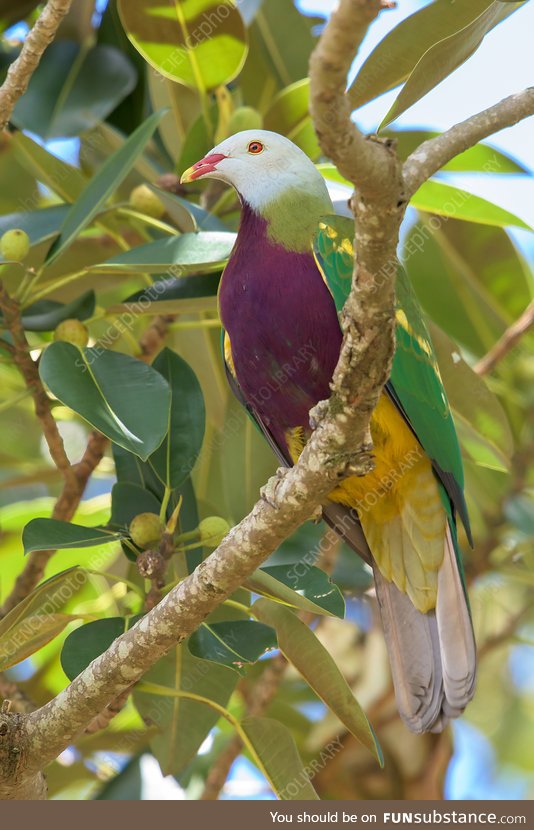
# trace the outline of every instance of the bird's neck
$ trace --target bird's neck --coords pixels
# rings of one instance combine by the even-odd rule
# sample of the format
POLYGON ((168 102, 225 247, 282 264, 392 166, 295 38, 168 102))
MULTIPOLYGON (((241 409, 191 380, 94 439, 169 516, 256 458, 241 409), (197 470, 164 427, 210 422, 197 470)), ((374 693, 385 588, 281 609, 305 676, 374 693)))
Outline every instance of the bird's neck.
POLYGON ((317 229, 321 216, 332 213, 334 209, 325 186, 313 190, 296 188, 286 189, 270 201, 258 206, 252 206, 242 197, 242 216, 239 235, 247 234, 254 224, 254 218, 263 220, 268 241, 289 251, 296 253, 310 252, 313 236, 317 229))

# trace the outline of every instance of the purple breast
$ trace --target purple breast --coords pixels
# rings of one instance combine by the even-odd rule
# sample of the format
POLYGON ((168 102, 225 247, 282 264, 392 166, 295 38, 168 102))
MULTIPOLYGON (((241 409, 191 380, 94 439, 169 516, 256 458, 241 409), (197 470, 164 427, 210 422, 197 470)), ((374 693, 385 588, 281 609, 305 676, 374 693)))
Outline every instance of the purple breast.
POLYGON ((318 401, 329 396, 329 383, 338 358, 342 339, 335 305, 311 253, 294 253, 271 242, 266 235, 266 222, 244 205, 238 240, 223 275, 219 295, 219 303, 222 322, 229 336, 237 379, 247 400, 281 445, 285 445, 285 434, 289 429, 308 426, 310 408, 318 401))

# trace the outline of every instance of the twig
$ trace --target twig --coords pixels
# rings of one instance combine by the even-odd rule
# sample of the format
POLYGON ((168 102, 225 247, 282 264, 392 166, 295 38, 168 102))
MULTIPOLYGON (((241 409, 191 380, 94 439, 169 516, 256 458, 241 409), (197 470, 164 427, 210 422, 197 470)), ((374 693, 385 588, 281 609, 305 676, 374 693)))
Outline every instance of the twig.
POLYGON ((22 714, 26 714, 32 711, 36 708, 34 703, 23 693, 17 684, 7 679, 3 673, 0 673, 0 697, 3 701, 2 705, 3 709, 13 712, 22 714), (4 704, 9 704, 9 706, 4 706, 4 704))
POLYGON ((530 87, 507 98, 457 124, 442 134, 421 144, 406 160, 404 166, 404 177, 407 195, 411 197, 425 181, 455 157, 485 138, 534 114, 534 87, 530 87))
POLYGON ((32 75, 36 69, 44 52, 52 41, 64 16, 68 13, 73 0, 49 0, 35 24, 25 40, 20 53, 16 60, 10 65, 4 82, 0 89, 0 131, 5 128, 10 118, 16 103, 26 90, 32 75))
MULTIPOLYGON (((103 458, 108 439, 97 431, 92 431, 89 437, 88 443, 82 459, 70 468, 72 475, 65 482, 61 493, 54 506, 52 513, 52 518, 68 521, 72 518, 78 506, 90 476, 103 458)), ((55 552, 54 550, 32 552, 28 557, 24 568, 17 578, 13 588, 0 609, 0 619, 4 616, 32 591, 42 578, 47 564, 55 552)))
POLYGON ((534 326, 534 299, 517 320, 505 331, 501 337, 482 359, 478 361, 474 368, 475 372, 480 375, 485 375, 492 371, 495 367, 514 347, 528 330, 534 326))
POLYGON ((34 402, 35 414, 41 422, 43 433, 53 460, 56 466, 63 474, 66 479, 71 475, 71 466, 65 451, 63 442, 56 423, 51 412, 50 401, 41 381, 39 375, 37 363, 31 358, 29 347, 21 320, 21 310, 19 304, 9 296, 3 284, 0 281, 0 309, 3 315, 5 326, 13 338, 13 359, 25 381, 26 386, 31 392, 34 402))

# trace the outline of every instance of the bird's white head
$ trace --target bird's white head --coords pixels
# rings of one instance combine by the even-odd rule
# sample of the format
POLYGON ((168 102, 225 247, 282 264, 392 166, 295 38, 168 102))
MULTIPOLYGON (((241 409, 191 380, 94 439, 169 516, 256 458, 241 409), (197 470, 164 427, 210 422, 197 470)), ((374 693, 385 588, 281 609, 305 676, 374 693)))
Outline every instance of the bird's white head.
POLYGON ((305 225, 311 229, 320 215, 332 212, 332 205, 324 179, 306 154, 287 138, 273 132, 259 129, 240 132, 226 139, 210 151, 207 155, 184 172, 181 178, 182 183, 210 178, 219 180, 234 187, 242 200, 253 210, 267 219, 272 227, 273 237, 281 239, 288 225, 298 232, 298 226, 305 225))
POLYGON ((301 190, 324 198, 329 201, 328 192, 322 176, 305 153, 286 137, 267 130, 246 130, 238 133, 224 140, 199 161, 183 173, 181 181, 186 182, 207 178, 217 179, 233 186, 250 206, 259 210, 288 190, 301 190))

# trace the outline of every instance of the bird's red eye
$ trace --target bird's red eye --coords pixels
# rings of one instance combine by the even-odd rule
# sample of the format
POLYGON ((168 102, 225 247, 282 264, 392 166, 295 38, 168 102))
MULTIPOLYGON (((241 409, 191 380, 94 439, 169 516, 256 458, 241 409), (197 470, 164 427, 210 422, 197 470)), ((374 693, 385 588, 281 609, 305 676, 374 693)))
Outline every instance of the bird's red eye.
POLYGON ((248 148, 248 152, 252 154, 258 154, 262 152, 264 148, 264 146, 261 142, 257 141, 253 141, 249 143, 248 148))

